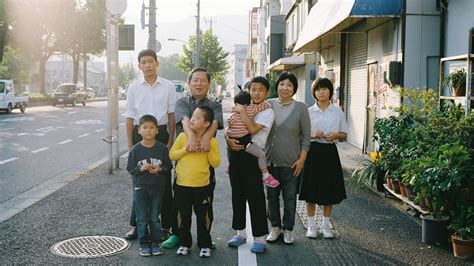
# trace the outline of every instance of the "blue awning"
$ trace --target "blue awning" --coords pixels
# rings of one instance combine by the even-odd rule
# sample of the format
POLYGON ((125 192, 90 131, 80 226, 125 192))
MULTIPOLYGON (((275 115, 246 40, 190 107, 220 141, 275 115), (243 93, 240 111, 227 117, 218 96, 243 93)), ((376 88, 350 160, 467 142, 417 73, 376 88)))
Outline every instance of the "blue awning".
POLYGON ((313 52, 318 50, 317 41, 325 35, 332 32, 338 32, 357 22, 362 18, 366 18, 370 17, 377 18, 381 18, 400 17, 403 11, 403 0, 319 0, 312 8, 300 33, 293 51, 298 53, 307 52, 313 52))

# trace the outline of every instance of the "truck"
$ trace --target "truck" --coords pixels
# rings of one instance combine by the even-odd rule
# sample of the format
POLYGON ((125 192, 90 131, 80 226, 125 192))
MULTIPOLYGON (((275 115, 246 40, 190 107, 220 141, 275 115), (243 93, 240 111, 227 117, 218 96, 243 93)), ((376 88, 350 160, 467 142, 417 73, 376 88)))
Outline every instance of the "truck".
POLYGON ((26 109, 28 101, 28 96, 16 96, 14 86, 12 80, 8 80, 0 79, 0 109, 7 113, 11 113, 13 109, 18 108, 20 109, 21 113, 24 113, 26 109))

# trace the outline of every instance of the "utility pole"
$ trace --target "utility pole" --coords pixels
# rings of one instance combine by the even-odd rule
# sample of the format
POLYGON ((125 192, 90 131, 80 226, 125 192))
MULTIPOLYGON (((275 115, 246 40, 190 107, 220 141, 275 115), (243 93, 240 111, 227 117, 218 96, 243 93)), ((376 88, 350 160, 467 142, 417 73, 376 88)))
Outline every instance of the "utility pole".
POLYGON ((197 24, 196 31, 196 54, 195 63, 195 67, 199 67, 200 65, 200 0, 197 0, 197 9, 196 26, 197 24))
POLYGON ((154 52, 159 52, 157 51, 156 50, 156 0, 149 0, 149 21, 148 25, 149 31, 149 37, 148 41, 147 48, 156 51, 154 52))

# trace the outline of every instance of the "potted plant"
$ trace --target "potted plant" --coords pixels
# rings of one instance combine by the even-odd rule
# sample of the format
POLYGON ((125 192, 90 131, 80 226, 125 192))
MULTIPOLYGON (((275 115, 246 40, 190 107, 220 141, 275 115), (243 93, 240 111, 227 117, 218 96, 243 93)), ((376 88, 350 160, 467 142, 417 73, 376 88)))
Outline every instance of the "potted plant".
POLYGON ((449 218, 448 211, 459 198, 464 185, 470 174, 470 168, 469 164, 471 163, 470 155, 466 148, 458 143, 448 143, 440 146, 424 156, 419 158, 412 163, 411 179, 410 183, 420 191, 420 197, 425 196, 428 201, 429 209, 433 212, 421 216, 422 220, 422 241, 427 244, 436 244, 441 245, 446 243, 448 236, 447 227, 449 218))
POLYGON ((458 68, 452 72, 447 75, 444 80, 443 84, 451 88, 452 94, 454 96, 465 96, 466 88, 466 82, 467 74, 464 68, 458 68))
POLYGON ((474 206, 467 204, 464 202, 459 202, 459 204, 452 214, 452 219, 450 223, 449 228, 454 232, 451 237, 454 255, 456 257, 462 259, 470 259, 474 257, 474 206))
POLYGON ((377 181, 377 190, 379 191, 383 191, 383 187, 378 186, 378 180, 382 179, 384 177, 385 173, 380 163, 376 160, 374 162, 370 162, 366 165, 360 167, 353 172, 352 177, 353 178, 358 182, 356 183, 367 185, 365 186, 372 187, 377 181))

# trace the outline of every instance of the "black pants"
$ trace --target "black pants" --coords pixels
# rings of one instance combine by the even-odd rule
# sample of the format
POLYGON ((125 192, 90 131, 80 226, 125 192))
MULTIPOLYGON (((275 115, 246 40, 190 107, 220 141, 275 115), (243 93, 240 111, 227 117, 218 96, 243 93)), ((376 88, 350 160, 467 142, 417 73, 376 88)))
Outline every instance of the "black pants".
MULTIPOLYGON (((161 206, 161 222, 162 228, 167 228, 167 229, 171 227, 175 218, 172 218, 172 205, 173 199, 171 181, 171 172, 166 176, 165 183, 165 189, 163 195, 163 200, 161 206)), ((166 145, 168 144, 169 139, 169 135, 166 124, 159 127, 159 131, 155 138, 158 141, 166 145)), ((139 142, 143 139, 139 133, 138 135, 138 126, 135 126, 133 132, 132 139, 134 144, 139 142)), ((134 206, 135 206, 133 201, 132 205, 132 209, 130 217, 130 225, 136 228, 136 214, 134 206)))
POLYGON ((196 217, 198 246, 200 248, 211 248, 211 240, 210 231, 212 223, 212 216, 210 215, 212 203, 211 198, 211 189, 210 185, 203 187, 190 187, 180 186, 176 184, 174 187, 175 195, 175 201, 178 208, 178 236, 180 240, 180 245, 190 248, 192 245, 191 225, 192 221, 192 214, 193 208, 196 217))
POLYGON ((268 234, 268 228, 266 212, 265 197, 263 184, 261 180, 261 174, 256 158, 244 151, 237 152, 228 150, 229 164, 229 172, 232 194, 232 205, 233 211, 232 228, 235 230, 243 230, 246 226, 246 204, 248 201, 253 237, 259 237, 268 234))
MULTIPOLYGON (((172 234, 178 236, 177 232, 178 224, 178 209, 177 202, 174 200, 172 205, 171 203, 170 220, 172 222, 170 227, 172 228, 173 228, 172 234)), ((210 191, 211 203, 213 202, 215 186, 216 186, 215 173, 215 169, 212 167, 209 168, 210 172, 210 191)), ((209 212, 211 227, 212 229, 213 213, 213 206, 212 204, 208 207, 210 208, 209 212)), ((176 180, 174 180, 173 185, 174 188, 176 185, 176 180)), ((174 191, 174 194, 176 198, 176 191, 174 191)), ((165 228, 170 228, 166 227, 162 226, 165 228)))

